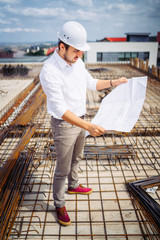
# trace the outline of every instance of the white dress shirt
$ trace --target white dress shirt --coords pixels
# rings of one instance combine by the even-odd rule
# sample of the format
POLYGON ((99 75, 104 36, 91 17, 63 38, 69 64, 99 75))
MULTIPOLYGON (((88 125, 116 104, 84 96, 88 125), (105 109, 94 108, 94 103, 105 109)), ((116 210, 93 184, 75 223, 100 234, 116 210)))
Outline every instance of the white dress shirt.
POLYGON ((89 73, 86 69, 84 62, 80 58, 73 64, 71 66, 67 64, 67 62, 62 59, 59 55, 56 50, 52 56, 46 61, 41 71, 40 76, 40 81, 43 89, 47 97, 47 105, 48 113, 54 117, 54 118, 61 119, 61 118, 67 110, 69 110, 78 116, 83 116, 86 112, 86 92, 87 88, 91 89, 96 90, 96 86, 98 79, 94 79, 89 73))

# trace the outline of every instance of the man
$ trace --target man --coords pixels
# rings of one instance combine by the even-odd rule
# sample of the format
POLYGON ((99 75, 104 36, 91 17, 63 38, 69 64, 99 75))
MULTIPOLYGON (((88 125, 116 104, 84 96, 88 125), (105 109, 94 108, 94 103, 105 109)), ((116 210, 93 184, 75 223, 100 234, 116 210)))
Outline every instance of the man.
POLYGON ((54 204, 56 208, 58 221, 63 225, 69 225, 71 222, 65 207, 65 182, 68 177, 68 188, 67 193, 72 194, 76 193, 83 194, 89 194, 93 191, 91 188, 86 188, 78 184, 78 164, 81 157, 85 139, 85 129, 94 137, 102 135, 106 130, 100 126, 91 123, 84 120, 84 116, 86 112, 86 88, 97 90, 108 88, 112 86, 116 86, 127 81, 124 77, 116 80, 101 80, 95 79, 88 73, 82 60, 81 61, 82 51, 86 51, 90 49, 87 43, 87 36, 86 31, 82 25, 77 22, 69 21, 64 24, 58 34, 59 41, 58 44, 58 48, 51 57, 47 60, 42 69, 40 75, 40 80, 47 97, 47 106, 49 114, 51 114, 51 122, 56 152, 56 158, 57 162, 54 176, 53 187, 54 204))

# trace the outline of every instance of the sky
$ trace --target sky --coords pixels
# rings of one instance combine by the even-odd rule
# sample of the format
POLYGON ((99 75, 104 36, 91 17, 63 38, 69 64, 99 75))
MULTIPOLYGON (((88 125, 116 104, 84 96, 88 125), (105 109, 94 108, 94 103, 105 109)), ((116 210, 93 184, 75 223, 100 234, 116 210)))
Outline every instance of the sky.
POLYGON ((160 0, 0 0, 0 42, 32 42, 57 41, 57 33, 66 21, 76 21, 82 24, 86 28, 88 41, 94 41, 102 39, 105 37, 125 37, 127 32, 144 32, 151 33, 151 36, 156 36, 158 31, 160 31, 160 0))

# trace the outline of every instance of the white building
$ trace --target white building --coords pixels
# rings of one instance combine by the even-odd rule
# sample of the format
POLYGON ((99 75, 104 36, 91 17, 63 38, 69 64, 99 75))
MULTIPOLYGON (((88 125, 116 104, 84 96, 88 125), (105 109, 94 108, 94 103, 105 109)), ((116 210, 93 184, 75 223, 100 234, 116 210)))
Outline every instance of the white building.
POLYGON ((85 52, 84 57, 85 63, 93 63, 104 62, 108 63, 121 62, 125 62, 130 60, 130 58, 134 58, 137 57, 143 60, 149 59, 149 66, 151 67, 152 65, 156 66, 157 64, 158 44, 158 42, 89 42, 88 44, 90 45, 91 49, 87 52, 85 52))

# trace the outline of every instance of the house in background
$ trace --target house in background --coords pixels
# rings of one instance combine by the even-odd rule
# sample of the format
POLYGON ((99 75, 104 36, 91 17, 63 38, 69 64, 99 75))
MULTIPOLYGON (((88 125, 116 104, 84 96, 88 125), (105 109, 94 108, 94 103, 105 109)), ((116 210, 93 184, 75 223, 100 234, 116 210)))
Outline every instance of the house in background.
POLYGON ((0 49, 0 58, 13 58, 13 56, 14 52, 10 49, 0 49))
POLYGON ((126 42, 126 39, 128 38, 124 37, 117 37, 111 38, 108 37, 104 38, 98 41, 101 42, 126 42))
POLYGON ((157 62, 157 66, 159 66, 160 68, 160 32, 158 32, 157 35, 156 40, 158 43, 158 49, 157 62))
POLYGON ((149 38, 150 33, 126 33, 127 37, 125 38, 105 38, 99 41, 95 42, 89 42, 88 44, 90 45, 91 49, 87 52, 85 52, 85 56, 84 57, 85 63, 100 63, 98 62, 113 63, 117 62, 125 63, 130 61, 130 58, 138 58, 144 60, 149 59, 149 66, 151 67, 152 65, 156 66, 157 65, 158 43, 159 42, 151 42, 149 41, 150 37, 149 38))
POLYGON ((54 52, 57 47, 58 46, 54 46, 50 48, 48 50, 47 48, 46 55, 47 56, 48 56, 54 53, 54 52))
POLYGON ((125 33, 125 35, 127 35, 126 39, 127 37, 127 42, 149 42, 150 36, 149 38, 150 33, 125 33))

